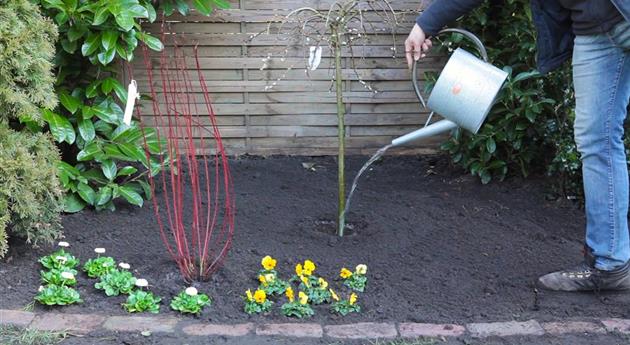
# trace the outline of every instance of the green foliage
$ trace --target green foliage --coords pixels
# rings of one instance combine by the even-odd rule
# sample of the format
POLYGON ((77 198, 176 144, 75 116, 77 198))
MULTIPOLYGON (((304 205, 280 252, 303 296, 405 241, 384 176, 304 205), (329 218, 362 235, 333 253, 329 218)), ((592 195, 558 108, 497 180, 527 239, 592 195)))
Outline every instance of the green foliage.
MULTIPOLYGON (((478 35, 487 48, 490 62, 508 72, 509 77, 486 121, 476 136, 457 129, 450 139, 442 145, 443 149, 449 152, 453 161, 479 177, 483 183, 488 183, 492 178, 503 180, 511 171, 526 176, 532 171, 534 164, 540 166, 540 162, 549 159, 549 148, 544 137, 549 137, 548 129, 550 120, 563 128, 570 122, 565 116, 571 112, 570 96, 565 91, 569 89, 570 80, 567 65, 560 71, 543 78, 536 70, 535 57, 535 30, 532 22, 529 0, 510 0, 499 6, 490 6, 488 2, 460 21, 458 25, 478 35)), ((458 33, 447 37, 444 42, 449 49, 459 46, 470 46, 458 33)))
MULTIPOLYGON (((332 295, 331 291, 328 288, 328 283, 325 279, 321 278, 317 278, 310 282, 303 279, 302 283, 300 284, 300 288, 303 289, 308 297, 308 299, 312 304, 316 305, 330 302, 332 295), (305 285, 306 282, 309 285, 305 285)), ((309 276, 309 278, 314 278, 313 276, 309 276)))
MULTIPOLYGON (((34 300, 46 305, 67 305, 75 303, 82 302, 78 292, 67 286, 72 286, 76 285, 76 276, 77 272, 74 268, 79 265, 79 261, 70 253, 67 252, 62 248, 51 254, 40 258, 39 261, 47 270, 41 272, 41 276, 42 282, 49 285, 40 287, 34 300)), ((60 241, 59 246, 63 245, 60 241)), ((69 246, 66 242, 65 246, 69 246)))
POLYGON ((79 264, 79 260, 74 256, 63 249, 59 249, 51 254, 43 257, 39 259, 40 264, 47 269, 51 270, 58 269, 72 269, 76 268, 79 264))
MULTIPOLYGON (((9 213, 0 213, 0 258, 4 257, 8 250, 8 236, 6 227, 8 223, 9 219, 9 213)), ((0 199, 0 209, 8 209, 7 200, 0 199)))
POLYGON ((270 311, 273 304, 273 302, 267 299, 264 290, 257 290, 253 295, 250 290, 246 290, 246 296, 242 297, 244 301, 244 311, 250 315, 255 314, 262 313, 266 313, 270 311))
POLYGON ((138 206, 142 206, 145 198, 150 198, 150 189, 144 178, 150 166, 153 174, 159 173, 160 167, 157 155, 164 153, 152 129, 145 130, 151 155, 145 155, 142 131, 137 121, 128 126, 122 122, 123 112, 121 105, 127 101, 127 90, 116 78, 119 68, 118 61, 132 59, 139 42, 143 42, 151 49, 160 51, 163 47, 159 39, 141 31, 141 20, 152 22, 156 19, 156 11, 151 2, 144 0, 91 1, 85 0, 66 1, 56 0, 37 0, 48 16, 54 19, 59 28, 60 39, 56 57, 57 79, 57 92, 61 105, 56 111, 44 111, 42 115, 54 139, 64 147, 64 161, 59 168, 59 176, 67 193, 64 210, 68 212, 77 212, 89 205, 99 210, 114 209, 114 200, 121 199, 138 206), (141 172, 138 167, 144 168, 141 172))
POLYGON ((204 307, 211 304, 211 300, 207 295, 203 294, 190 295, 183 291, 172 300, 170 305, 172 309, 181 313, 200 314, 204 307))
POLYGON ((136 279, 130 272, 126 270, 121 270, 115 269, 100 277, 100 281, 95 284, 95 288, 100 290, 104 290, 107 296, 117 296, 121 294, 129 294, 133 290, 135 285, 136 279))
POLYGON ((259 280, 261 284, 259 285, 258 289, 264 290, 267 295, 282 295, 290 285, 287 281, 279 279, 275 270, 259 270, 259 280))
POLYGON ((296 300, 292 302, 288 302, 282 305, 281 310, 282 314, 288 317, 293 317, 302 318, 309 317, 314 315, 314 311, 311 306, 307 303, 303 304, 296 300))
POLYGON ((344 280, 343 284, 348 287, 355 291, 362 292, 365 290, 368 280, 366 275, 367 271, 367 265, 358 265, 353 273, 348 275, 347 277, 341 276, 344 280))
POLYGON ((51 61, 54 56, 54 43, 57 38, 57 31, 55 25, 49 20, 43 17, 37 7, 27 0, 13 0, 0 5, 0 120, 19 119, 28 122, 41 123, 40 112, 40 107, 51 109, 57 105, 57 99, 53 90, 54 80, 51 61))
POLYGON ((179 0, 161 0, 160 3, 160 7, 163 11, 166 16, 170 16, 172 14, 176 11, 185 16, 189 14, 191 7, 189 3, 192 2, 194 8, 200 13, 204 15, 208 15, 211 14, 214 8, 226 9, 230 7, 229 1, 223 0, 195 0, 191 1, 179 0))
POLYGON ((93 258, 89 260, 85 263, 83 267, 83 271, 91 278, 99 278, 115 269, 115 260, 111 257, 96 257, 98 258, 93 258))
POLYGON ((349 300, 343 300, 335 302, 331 305, 331 307, 332 312, 339 314, 343 316, 353 312, 357 313, 361 311, 361 307, 357 304, 356 303, 352 303, 351 304, 349 300))
POLYGON ((328 289, 319 287, 312 287, 305 290, 305 291, 308 296, 311 303, 315 305, 329 302, 331 298, 331 294, 328 289))
POLYGON ((78 273, 76 270, 63 267, 59 269, 51 269, 47 271, 40 271, 41 278, 43 283, 51 285, 59 285, 72 286, 76 285, 76 279, 74 278, 78 273), (63 272, 72 274, 72 279, 69 279, 63 276, 63 272))
POLYGON ((131 313, 134 312, 141 312, 148 311, 152 313, 159 313, 159 305, 161 298, 155 296, 153 293, 141 290, 135 290, 129 294, 126 303, 123 304, 124 309, 131 313))
POLYGON ((244 310, 247 313, 251 315, 252 314, 265 313, 270 311, 273 304, 273 302, 269 300, 267 300, 262 303, 258 303, 254 301, 245 301, 244 310))
POLYGON ((48 285, 48 286, 41 288, 37 295, 36 294, 35 300, 42 304, 47 305, 68 305, 76 303, 81 303, 82 301, 78 292, 72 288, 62 285, 48 285))
POLYGON ((17 132, 0 123, 0 258, 5 254, 7 246, 6 241, 8 233, 23 238, 34 244, 41 242, 51 242, 61 235, 61 226, 59 217, 62 201, 62 191, 55 176, 57 172, 55 165, 58 159, 58 153, 47 135, 25 131, 17 132))

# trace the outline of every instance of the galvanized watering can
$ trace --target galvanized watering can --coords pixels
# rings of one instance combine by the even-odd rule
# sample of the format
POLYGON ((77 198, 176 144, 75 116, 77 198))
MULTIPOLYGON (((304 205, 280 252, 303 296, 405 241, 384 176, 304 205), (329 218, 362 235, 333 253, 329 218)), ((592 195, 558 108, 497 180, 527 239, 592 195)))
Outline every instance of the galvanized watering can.
POLYGON ((466 30, 458 29, 444 29, 437 34, 456 32, 462 34, 477 46, 483 60, 476 57, 462 48, 458 48, 454 51, 437 80, 426 104, 420 93, 417 78, 417 61, 413 63, 412 74, 412 81, 415 93, 423 106, 427 107, 432 111, 424 127, 393 140, 392 146, 402 145, 417 140, 442 133, 456 128, 461 127, 475 134, 484 122, 508 74, 504 71, 488 63, 487 52, 481 41, 474 35, 466 30), (429 124, 433 113, 437 113, 446 119, 429 124))

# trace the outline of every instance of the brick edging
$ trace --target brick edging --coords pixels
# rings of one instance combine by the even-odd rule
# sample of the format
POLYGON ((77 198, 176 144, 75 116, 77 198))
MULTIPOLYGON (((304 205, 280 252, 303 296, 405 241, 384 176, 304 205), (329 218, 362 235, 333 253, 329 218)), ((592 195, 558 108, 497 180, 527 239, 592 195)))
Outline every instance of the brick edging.
POLYGON ((591 334, 617 333, 630 334, 630 319, 609 318, 581 320, 557 320, 550 322, 539 322, 535 320, 460 324, 444 324, 397 322, 366 322, 345 324, 323 325, 316 323, 264 323, 216 324, 199 322, 184 318, 157 316, 110 316, 90 314, 35 313, 16 310, 0 310, 0 325, 11 325, 51 331, 67 331, 77 334, 85 334, 99 330, 122 332, 136 332, 149 331, 157 333, 179 333, 188 336, 229 336, 234 337, 251 335, 266 336, 343 339, 371 339, 469 336, 475 338, 521 336, 525 335, 532 336, 550 335, 555 336, 572 333, 591 334))

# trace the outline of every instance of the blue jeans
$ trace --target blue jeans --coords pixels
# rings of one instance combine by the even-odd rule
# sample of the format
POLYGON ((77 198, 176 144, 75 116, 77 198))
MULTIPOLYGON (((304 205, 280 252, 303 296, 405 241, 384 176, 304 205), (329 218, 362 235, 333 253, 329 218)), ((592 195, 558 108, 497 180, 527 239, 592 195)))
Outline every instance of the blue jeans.
POLYGON ((630 23, 623 21, 605 34, 577 36, 574 41, 573 64, 573 74, 576 102, 574 133, 578 150, 581 154, 586 214, 586 243, 596 257, 595 267, 602 270, 610 270, 627 262, 630 258, 630 245, 628 225, 628 205, 629 193, 628 170, 623 140, 624 130, 623 126, 630 98, 630 23))

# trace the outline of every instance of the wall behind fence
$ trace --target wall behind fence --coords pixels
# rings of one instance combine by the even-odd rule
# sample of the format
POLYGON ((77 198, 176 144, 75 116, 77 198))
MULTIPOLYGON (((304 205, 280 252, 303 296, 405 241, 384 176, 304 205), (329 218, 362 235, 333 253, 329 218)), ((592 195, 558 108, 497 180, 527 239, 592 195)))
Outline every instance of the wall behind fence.
MULTIPOLYGON (((337 137, 336 96, 331 87, 332 75, 330 52, 324 48, 321 66, 307 76, 305 69, 308 52, 296 47, 289 49, 289 59, 280 59, 288 44, 276 34, 279 21, 292 9, 307 6, 326 10, 334 1, 266 0, 231 1, 232 9, 219 11, 208 17, 193 13, 185 17, 174 15, 167 19, 164 31, 175 33, 188 55, 197 44, 203 74, 209 87, 223 138, 229 154, 245 154, 264 155, 277 154, 320 155, 337 154, 337 137)), ((390 3, 398 12, 399 26, 395 37, 396 47, 394 51, 392 35, 373 32, 361 43, 355 45, 355 65, 356 71, 379 92, 373 94, 358 81, 349 51, 345 51, 343 60, 344 98, 346 105, 347 153, 352 154, 367 154, 391 141, 395 137, 411 131, 424 124, 428 114, 422 109, 413 92, 404 56, 404 41, 413 24, 421 1, 394 0, 390 3)), ((397 151, 399 153, 434 152, 443 137, 437 137, 397 151)), ((141 61, 136 61, 134 68, 140 91, 146 93, 148 80, 141 61)), ((430 56, 424 60, 420 71, 439 70, 444 63, 444 57, 430 56)), ((158 36, 161 31, 161 24, 157 23, 144 27, 158 36)), ((199 83, 193 85, 196 102, 203 103, 199 83)), ((377 16, 366 13, 366 20, 374 21, 375 32, 380 27, 377 16)), ((151 110, 145 107, 143 118, 151 123, 151 110)), ((160 58, 157 53, 152 53, 152 62, 157 67, 160 58)), ((188 68, 195 68, 192 58, 188 68)))

